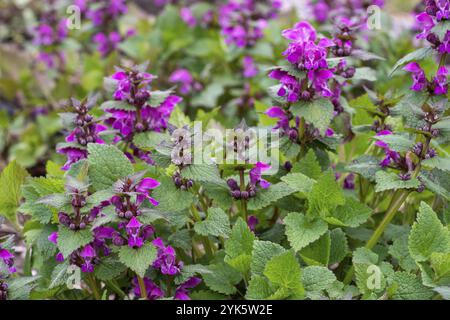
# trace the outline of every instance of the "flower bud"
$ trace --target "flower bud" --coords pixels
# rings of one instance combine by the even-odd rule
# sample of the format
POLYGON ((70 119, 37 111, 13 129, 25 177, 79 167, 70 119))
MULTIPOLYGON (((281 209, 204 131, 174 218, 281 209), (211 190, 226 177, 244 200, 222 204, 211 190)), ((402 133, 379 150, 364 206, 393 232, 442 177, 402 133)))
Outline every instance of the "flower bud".
POLYGON ((232 179, 228 179, 227 182, 228 187, 232 190, 235 191, 233 190, 238 190, 239 188, 239 186, 236 180, 232 179))

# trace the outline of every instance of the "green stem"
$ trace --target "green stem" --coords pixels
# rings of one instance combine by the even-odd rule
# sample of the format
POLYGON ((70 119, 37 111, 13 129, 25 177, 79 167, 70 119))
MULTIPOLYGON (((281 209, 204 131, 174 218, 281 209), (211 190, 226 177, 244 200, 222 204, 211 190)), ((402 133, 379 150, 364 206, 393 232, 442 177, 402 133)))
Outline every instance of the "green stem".
MULTIPOLYGON (((245 222, 247 222, 248 218, 247 205, 246 199, 241 199, 241 205, 243 217, 245 222)), ((240 169, 239 171, 240 181, 240 190, 243 191, 246 189, 245 186, 245 180, 244 173, 244 169, 240 169)))
POLYGON ((141 294, 141 298, 145 299, 146 301, 148 298, 146 288, 143 278, 136 274, 138 281, 140 289, 141 294))
MULTIPOLYGON (((411 192, 407 190, 400 190, 395 193, 393 198, 387 211, 385 216, 371 237, 366 244, 364 248, 371 249, 377 244, 379 239, 384 232, 386 228, 395 216, 399 209, 406 199, 411 192)), ((352 281, 354 272, 354 265, 348 271, 344 279, 344 284, 348 284, 352 281)))
POLYGON ((90 287, 94 296, 95 299, 97 300, 101 300, 101 295, 97 286, 97 283, 93 275, 94 274, 89 274, 88 277, 90 283, 90 287))

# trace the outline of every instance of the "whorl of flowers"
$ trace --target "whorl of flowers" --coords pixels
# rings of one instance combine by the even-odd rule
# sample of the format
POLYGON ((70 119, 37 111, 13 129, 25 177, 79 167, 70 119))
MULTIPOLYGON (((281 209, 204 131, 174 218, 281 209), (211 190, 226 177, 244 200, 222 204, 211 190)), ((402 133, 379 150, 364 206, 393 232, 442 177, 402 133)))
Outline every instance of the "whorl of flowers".
POLYGON ((57 152, 66 155, 67 161, 62 168, 64 170, 70 169, 71 165, 83 159, 87 158, 87 151, 86 147, 88 143, 98 143, 102 144, 105 142, 100 138, 100 133, 107 130, 107 127, 94 121, 94 117, 87 112, 95 105, 95 99, 93 96, 87 100, 81 102, 76 99, 70 99, 74 113, 65 113, 61 115, 65 124, 73 128, 65 139, 67 143, 62 143, 57 146, 57 152))
MULTIPOLYGON (((58 214, 58 223, 63 227, 75 231, 85 230, 91 227, 96 218, 101 214, 101 210, 110 203, 105 202, 98 206, 92 208, 88 203, 88 199, 89 195, 87 190, 88 186, 81 182, 69 176, 66 186, 66 196, 70 198, 70 210, 60 211, 58 214)), ((56 254, 56 261, 61 262, 68 260, 70 264, 75 265, 81 268, 82 272, 90 273, 94 271, 94 266, 100 262, 100 256, 109 256, 111 251, 105 240, 110 238, 113 229, 105 227, 97 227, 92 231, 93 235, 93 241, 86 245, 74 251, 66 257, 60 252, 56 254)), ((56 245, 58 244, 59 232, 53 232, 47 239, 56 245)), ((44 199, 40 200, 45 204, 49 199, 44 199)))
POLYGON ((34 45, 38 46, 39 49, 38 60, 44 63, 49 68, 54 68, 63 64, 64 60, 64 56, 58 49, 58 47, 68 35, 68 31, 66 23, 66 19, 61 19, 58 14, 58 11, 54 8, 52 8, 43 13, 39 19, 40 23, 33 28, 32 32, 34 45))
POLYGON ((264 6, 256 1, 250 0, 230 0, 219 9, 219 23, 222 29, 222 33, 225 37, 226 44, 233 44, 241 48, 251 47, 255 45, 256 41, 263 37, 263 32, 267 25, 267 21, 276 17, 277 11, 281 5, 280 0, 264 1, 264 6))
POLYGON ((74 4, 79 7, 84 17, 90 20, 95 30, 94 33, 93 40, 97 45, 98 52, 103 56, 105 56, 116 49, 120 43, 126 36, 130 36, 134 33, 131 29, 125 36, 121 35, 118 29, 117 20, 128 11, 125 0, 102 0, 98 1, 78 0, 74 0, 74 4))
POLYGON ((375 5, 379 7, 384 7, 384 0, 310 0, 309 5, 316 21, 321 24, 330 21, 338 21, 342 18, 346 18, 351 19, 352 23, 357 24, 360 26, 367 21, 367 9, 371 6, 375 5))
MULTIPOLYGON (((151 92, 151 82, 156 77, 143 71, 147 65, 130 68, 117 68, 117 71, 107 80, 113 88, 113 98, 117 101, 125 102, 126 107, 105 107, 105 110, 108 114, 106 122, 109 125, 117 132, 116 142, 120 141, 131 142, 133 137, 137 133, 148 131, 155 131, 160 132, 167 128, 169 118, 174 108, 182 99, 178 96, 170 94, 170 91, 162 92, 151 92), (153 104, 152 96, 158 94, 159 96, 153 104)), ((130 144, 133 154, 127 154, 132 160, 134 155, 149 163, 153 163, 148 154, 130 144)))
POLYGON ((420 32, 417 36, 418 39, 426 39, 437 52, 442 55, 450 53, 450 30, 445 30, 444 27, 445 27, 444 23, 450 19, 450 2, 447 0, 425 0, 424 3, 425 7, 425 11, 417 15, 416 17, 420 32), (442 32, 438 32, 440 26, 443 31, 442 32))
POLYGON ((269 76, 280 81, 281 84, 277 94, 289 103, 294 103, 301 100, 308 101, 318 97, 331 97, 332 93, 328 86, 329 79, 333 77, 333 73, 327 62, 328 49, 335 45, 332 41, 326 38, 318 39, 315 30, 307 21, 296 23, 295 28, 284 30, 282 36, 291 41, 287 49, 283 54, 294 69, 304 73, 305 77, 299 78, 284 69, 276 69, 270 72, 269 76))
POLYGON ((9 275, 16 272, 16 268, 14 266, 14 255, 0 244, 0 301, 7 300, 8 296, 8 285, 5 280, 9 277, 9 275))

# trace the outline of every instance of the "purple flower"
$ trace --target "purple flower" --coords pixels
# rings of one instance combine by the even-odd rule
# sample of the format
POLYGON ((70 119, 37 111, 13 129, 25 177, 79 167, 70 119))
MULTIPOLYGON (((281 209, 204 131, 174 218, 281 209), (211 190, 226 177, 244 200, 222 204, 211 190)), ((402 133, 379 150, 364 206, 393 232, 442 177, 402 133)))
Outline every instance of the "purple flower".
POLYGON ((14 266, 14 255, 7 250, 0 247, 0 258, 6 266, 7 266, 10 273, 14 273, 16 272, 16 268, 14 266))
POLYGON ((56 245, 57 244, 58 236, 58 232, 53 232, 48 238, 48 240, 56 245))
MULTIPOLYGON (((392 162, 398 162, 401 158, 400 154, 397 152, 389 148, 388 144, 383 141, 379 140, 377 140, 375 144, 376 146, 384 149, 385 151, 385 158, 380 162, 380 166, 384 168, 385 167, 389 166, 392 162)), ((392 132, 388 130, 384 130, 377 133, 376 136, 383 136, 390 135, 393 133, 392 132)))
POLYGON ((450 54, 450 30, 448 31, 447 31, 445 36, 442 42, 439 46, 438 49, 439 53, 443 54, 448 53, 446 54, 450 54))
POLYGON ((275 106, 270 108, 264 113, 268 116, 272 118, 277 118, 279 119, 276 126, 274 130, 281 128, 286 131, 290 129, 289 123, 289 119, 285 112, 282 108, 275 106))
POLYGON ((255 77, 258 73, 258 71, 257 67, 254 62, 253 58, 250 56, 245 56, 243 59, 243 73, 244 77, 249 78, 255 77))
POLYGON ((250 170, 249 174, 250 176, 250 183, 255 186, 259 186, 264 189, 265 189, 269 188, 270 184, 270 182, 269 182, 264 179, 262 179, 262 172, 270 169, 272 167, 269 165, 261 162, 257 162, 254 167, 250 170))
POLYGON ((434 90, 434 94, 437 95, 446 95, 448 91, 448 83, 447 79, 448 71, 445 66, 441 66, 443 67, 440 67, 436 75, 433 79, 433 82, 435 86, 434 90))
POLYGON ((34 44, 39 45, 48 46, 52 44, 54 40, 53 29, 50 25, 46 24, 38 25, 35 29, 35 35, 34 44))
POLYGON ((281 85, 277 93, 281 97, 286 97, 288 102, 297 102, 301 95, 301 89, 299 81, 293 76, 284 71, 280 70, 274 70, 270 72, 269 77, 276 79, 280 81, 281 85))
POLYGON ((188 289, 191 289, 195 287, 201 283, 201 279, 200 279, 196 277, 191 277, 185 282, 178 286, 175 292, 174 299, 177 300, 190 300, 189 293, 188 289))
POLYGON ((322 0, 319 0, 317 3, 313 4, 312 3, 313 9, 313 13, 315 18, 317 22, 322 23, 326 22, 328 18, 329 14, 330 8, 326 2, 322 0))
POLYGON ((411 88, 411 90, 417 91, 421 91, 426 88, 428 83, 426 77, 424 70, 421 68, 419 64, 415 62, 412 62, 408 64, 402 69, 411 73, 412 73, 412 77, 414 82, 411 88))
POLYGON ((272 6, 257 5, 253 0, 240 1, 230 0, 227 3, 219 8, 219 23, 222 29, 222 33, 225 37, 225 42, 228 44, 233 44, 241 48, 254 46, 257 40, 261 39, 263 36, 263 31, 267 26, 267 20, 275 17, 276 15, 275 11, 279 8, 279 1, 272 2, 272 6))
POLYGON ((106 35, 102 32, 97 33, 93 38, 93 42, 97 43, 97 49, 98 51, 103 57, 107 55, 111 52, 115 50, 122 39, 120 34, 116 31, 112 31, 108 36, 106 35))
POLYGON ((142 223, 141 223, 133 216, 130 220, 128 224, 126 226, 126 231, 128 235, 128 245, 133 248, 139 248, 143 246, 144 242, 144 238, 140 236, 141 226, 142 228, 142 223))
POLYGON ((153 206, 158 206, 159 202, 151 197, 149 194, 150 190, 152 190, 160 186, 160 182, 151 178, 145 178, 137 185, 136 190, 137 194, 138 192, 137 201, 138 203, 142 203, 146 198, 153 206))
POLYGON ((87 158, 88 154, 87 150, 80 149, 73 147, 64 147, 59 149, 58 148, 58 153, 66 155, 67 159, 66 163, 64 165, 61 169, 66 171, 70 169, 71 165, 83 159, 87 158))
POLYGON ((183 7, 180 11, 180 15, 182 19, 188 26, 192 28, 196 26, 197 22, 197 20, 193 14, 191 9, 187 7, 183 7))
POLYGON ((419 39, 426 39, 430 32, 434 27, 435 23, 432 17, 425 12, 416 16, 416 18, 420 28, 422 28, 422 33, 421 33, 416 37, 419 39))
POLYGON ((181 262, 176 262, 175 250, 170 246, 165 246, 161 238, 157 238, 152 242, 158 249, 158 254, 157 259, 153 262, 153 267, 160 270, 162 274, 169 275, 175 275, 181 272, 181 269, 183 265, 181 262))
MULTIPOLYGON (((165 294, 155 283, 146 277, 144 277, 143 280, 147 294, 147 298, 150 300, 157 300, 155 299, 163 298, 165 294)), ((140 286, 137 277, 134 277, 132 281, 133 286, 134 290, 134 294, 138 297, 142 297, 140 286)))
POLYGON ((81 267, 82 272, 88 273, 92 273, 94 270, 94 264, 92 263, 93 259, 97 256, 96 252, 92 246, 90 245, 86 245, 81 251, 79 255, 83 260, 83 264, 82 262, 81 267))
POLYGON ((181 69, 178 69, 171 74, 169 78, 169 81, 173 83, 180 83, 180 92, 185 95, 189 94, 193 89, 194 85, 194 80, 191 74, 187 69, 181 69))
POLYGON ((250 230, 254 232, 256 229, 256 227, 259 223, 259 221, 257 217, 253 215, 250 215, 247 220, 247 224, 250 230))

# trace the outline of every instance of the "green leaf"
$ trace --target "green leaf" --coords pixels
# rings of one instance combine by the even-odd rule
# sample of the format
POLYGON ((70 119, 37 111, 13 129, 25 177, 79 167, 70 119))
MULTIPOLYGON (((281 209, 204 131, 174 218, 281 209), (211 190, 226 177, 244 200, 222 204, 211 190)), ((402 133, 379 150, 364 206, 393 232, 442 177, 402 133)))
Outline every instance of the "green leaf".
POLYGON ((132 248, 128 246, 122 246, 119 251, 119 258, 122 263, 133 271, 141 277, 145 276, 146 271, 156 258, 157 256, 157 252, 156 248, 152 244, 148 242, 143 247, 136 249, 132 248))
POLYGON ((299 173, 301 173, 312 179, 316 180, 321 176, 322 172, 322 170, 315 153, 313 149, 310 149, 305 156, 300 161, 295 164, 292 170, 292 172, 299 173))
POLYGON ((220 177, 219 171, 216 165, 202 164, 193 164, 188 166, 187 166, 181 170, 181 174, 183 178, 190 179, 201 182, 214 182, 220 184, 225 184, 220 177))
POLYGON ((422 171, 420 178, 426 187, 433 192, 441 196, 448 201, 450 201, 450 173, 438 169, 434 169, 431 171, 422 171))
POLYGON ((427 46, 426 46, 408 54, 397 62, 392 69, 389 74, 389 77, 393 77, 392 76, 397 70, 399 68, 405 64, 409 63, 409 62, 422 60, 426 58, 431 55, 433 51, 431 47, 427 46))
POLYGON ((52 272, 51 276, 51 280, 50 284, 48 288, 51 289, 64 285, 66 285, 68 279, 70 275, 67 273, 69 265, 68 262, 65 262, 60 264, 56 265, 52 272))
POLYGON ((398 175, 394 173, 390 172, 382 171, 378 171, 376 174, 376 184, 375 191, 380 192, 388 190, 407 189, 415 189, 420 186, 420 182, 417 178, 413 178, 405 181, 400 179, 398 175))
POLYGON ((331 243, 330 232, 328 231, 317 240, 307 246, 300 251, 300 255, 306 264, 312 266, 323 266, 328 267, 330 255, 330 249, 331 243))
POLYGON ((359 248, 354 251, 353 256, 353 264, 355 269, 355 273, 356 283, 359 290, 364 294, 376 294, 382 292, 386 285, 386 281, 382 271, 380 267, 378 267, 378 255, 366 248, 359 248), (377 274, 380 277, 377 280, 377 274))
POLYGON ((428 300, 434 295, 433 291, 429 288, 425 287, 422 283, 421 279, 416 275, 405 272, 396 272, 394 276, 394 282, 396 285, 396 290, 393 296, 394 299, 399 300, 428 300))
POLYGON ((251 259, 252 257, 253 243, 256 237, 253 232, 249 229, 247 225, 242 218, 238 218, 238 219, 232 229, 230 237, 225 243, 225 254, 226 252, 225 262, 232 266, 236 269, 243 273, 247 273, 250 268, 251 259))
POLYGON ((16 211, 19 206, 20 202, 22 196, 21 187, 28 175, 27 171, 14 161, 11 161, 2 172, 0 176, 0 215, 4 216, 8 219, 15 222, 16 211))
POLYGON ((280 245, 270 241, 265 241, 255 240, 253 244, 253 248, 251 266, 251 271, 252 275, 262 275, 263 272, 268 261, 273 257, 285 252, 286 250, 280 245))
POLYGON ((37 286, 37 282, 40 278, 40 276, 33 277, 21 277, 8 280, 8 300, 29 300, 29 297, 32 290, 37 286))
POLYGON ((337 280, 335 276, 331 271, 324 267, 316 266, 310 266, 303 269, 302 278, 302 282, 305 289, 306 296, 310 297, 312 299, 318 299, 324 295, 323 292, 331 287, 337 280))
POLYGON ((171 90, 166 90, 164 91, 152 91, 150 97, 148 104, 153 107, 158 107, 171 95, 173 91, 171 90))
POLYGON ((158 210, 170 212, 171 211, 181 211, 188 208, 192 203, 194 198, 192 193, 176 188, 172 179, 165 175, 163 175, 157 178, 161 185, 152 191, 152 197, 159 201, 158 210))
POLYGON ((393 244, 389 248, 389 254, 395 259, 396 259, 400 267, 406 271, 411 272, 417 270, 417 266, 415 262, 409 253, 408 246, 408 234, 402 234, 402 235, 393 239, 393 244))
POLYGON ((428 260, 433 252, 437 252, 446 253, 450 252, 450 231, 444 227, 431 207, 424 202, 421 202, 419 211, 416 222, 413 225, 409 238, 409 251, 412 257, 416 262, 420 262, 428 260))
POLYGON ((413 146, 415 142, 407 136, 397 134, 393 134, 391 135, 375 136, 374 139, 382 141, 388 144, 390 149, 395 151, 398 152, 406 152, 410 150, 413 146))
POLYGON ((271 283, 276 284, 286 289, 295 289, 302 288, 301 277, 301 269, 293 251, 288 251, 272 258, 268 261, 264 270, 264 275, 269 279, 271 283))
POLYGON ((200 235, 207 236, 211 235, 214 236, 227 238, 231 232, 230 225, 229 217, 222 209, 218 208, 210 208, 208 211, 208 217, 203 221, 195 223, 194 228, 195 232, 200 235))
POLYGON ((318 179, 316 184, 313 186, 311 191, 308 196, 308 210, 307 214, 310 216, 318 216, 325 217, 329 215, 336 207, 345 203, 345 198, 342 190, 336 181, 335 175, 332 170, 328 170, 318 179))
POLYGON ((315 128, 319 129, 320 133, 323 134, 328 128, 333 118, 334 108, 332 103, 327 99, 322 98, 309 102, 299 102, 293 105, 291 110, 294 115, 299 117, 303 117, 307 123, 313 124, 315 128))
POLYGON ((315 182, 316 181, 312 179, 301 173, 289 173, 281 178, 282 181, 286 183, 289 187, 297 192, 307 193, 310 192, 315 182))
POLYGON ((128 268, 124 265, 124 264, 112 257, 109 257, 102 259, 99 264, 95 267, 95 275, 99 280, 106 281, 116 278, 128 268))
POLYGON ((353 79, 355 80, 359 80, 376 81, 377 79, 376 72, 374 69, 367 67, 362 67, 360 68, 356 68, 355 73, 353 79))
POLYGON ((410 91, 403 97, 395 107, 390 109, 392 116, 399 116, 403 117, 405 121, 405 125, 410 128, 419 129, 425 125, 424 117, 424 113, 422 107, 426 102, 429 98, 429 95, 425 92, 410 91))
POLYGON ((338 207, 334 210, 330 216, 325 218, 326 221, 331 224, 344 227, 350 227, 355 228, 367 221, 373 212, 371 208, 360 202, 352 197, 347 197, 344 205, 338 207))
POLYGON ((291 188, 284 182, 280 182, 270 186, 270 188, 258 190, 256 197, 252 198, 248 201, 248 210, 259 210, 268 206, 277 201, 294 193, 295 193, 295 190, 291 188))
POLYGON ((134 106, 129 104, 128 102, 124 101, 108 100, 110 101, 105 101, 105 102, 101 104, 100 108, 105 111, 106 110, 116 110, 131 111, 135 111, 136 109, 134 106))
POLYGON ((205 283, 207 287, 214 291, 224 294, 229 295, 233 294, 237 292, 235 285, 237 285, 242 279, 241 274, 236 270, 227 264, 223 263, 208 266, 208 268, 211 272, 202 275, 205 283))
POLYGON ((289 242, 291 246, 295 251, 299 251, 305 247, 309 244, 319 239, 327 230, 327 224, 325 221, 318 219, 309 220, 303 214, 294 212, 288 214, 284 220, 286 227, 286 234, 289 242))
POLYGON ((430 263, 433 270, 434 270, 435 276, 434 282, 441 284, 450 285, 450 253, 445 253, 433 252, 430 257, 430 263))
POLYGON ((270 283, 266 277, 259 275, 253 275, 249 282, 245 298, 251 300, 259 300, 266 299, 270 296, 274 294, 275 290, 272 288, 270 283))
POLYGON ((106 189, 112 186, 117 180, 133 173, 133 168, 131 163, 129 160, 117 147, 110 145, 92 144, 88 144, 89 155, 88 157, 89 169, 89 173, 90 181, 95 190, 99 190, 106 189))
POLYGON ((87 229, 77 231, 73 231, 68 228, 64 226, 60 226, 58 232, 58 240, 57 244, 58 248, 65 258, 67 258, 74 251, 84 246, 93 241, 93 236, 91 231, 87 229))
POLYGON ((352 161, 352 163, 346 166, 345 170, 358 174, 370 181, 375 181, 376 173, 380 170, 379 159, 375 157, 366 155, 356 159, 352 161))
POLYGON ((331 265, 342 262, 343 260, 347 255, 349 251, 347 239, 345 233, 340 228, 336 228, 331 231, 330 236, 331 240, 330 253, 329 264, 331 265))
POLYGON ((432 158, 423 160, 422 163, 423 166, 431 168, 436 168, 440 170, 446 171, 450 171, 450 158, 448 157, 445 158, 441 157, 434 157, 432 158))

